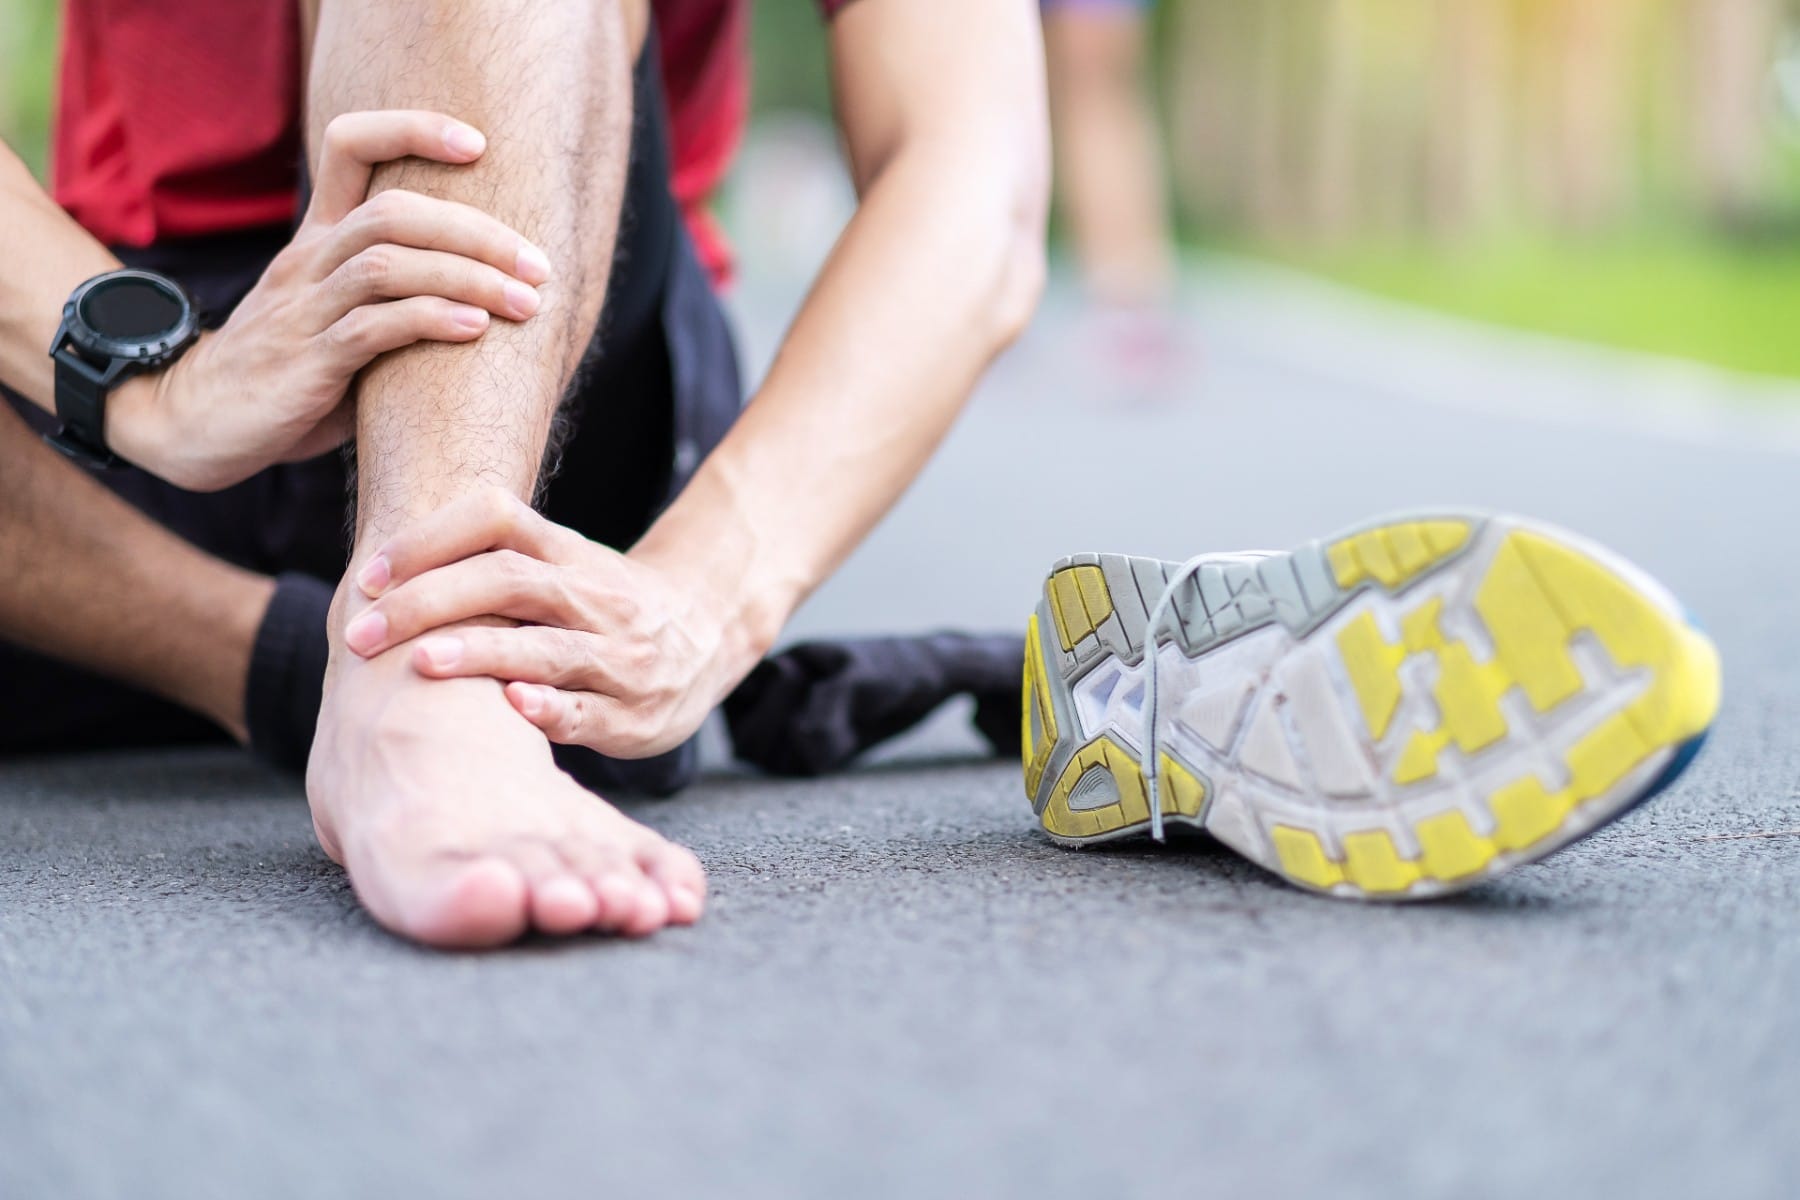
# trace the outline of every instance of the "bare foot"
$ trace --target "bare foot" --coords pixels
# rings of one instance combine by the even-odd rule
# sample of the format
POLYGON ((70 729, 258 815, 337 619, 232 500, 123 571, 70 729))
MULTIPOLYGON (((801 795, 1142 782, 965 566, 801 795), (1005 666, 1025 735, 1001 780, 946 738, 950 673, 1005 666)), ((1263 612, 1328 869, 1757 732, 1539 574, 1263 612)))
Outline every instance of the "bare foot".
POLYGON ((480 679, 425 680, 407 666, 410 647, 400 647, 367 662, 339 654, 328 684, 307 775, 307 790, 321 846, 347 869, 357 896, 379 922, 398 934, 439 947, 482 947, 507 943, 532 930, 567 935, 591 929, 637 935, 698 919, 704 903, 705 875, 697 858, 588 793, 554 765, 546 738, 513 710, 496 681, 480 679))

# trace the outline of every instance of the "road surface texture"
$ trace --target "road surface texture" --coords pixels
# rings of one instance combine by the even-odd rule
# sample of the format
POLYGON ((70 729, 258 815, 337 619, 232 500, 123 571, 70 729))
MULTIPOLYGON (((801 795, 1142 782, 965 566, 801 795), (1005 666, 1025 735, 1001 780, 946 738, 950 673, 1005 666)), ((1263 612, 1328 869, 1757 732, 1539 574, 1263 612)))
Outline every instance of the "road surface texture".
MULTIPOLYGON (((1726 660, 1726 704, 1711 744, 1678 788, 1584 843, 1448 903, 1355 907, 1302 894, 1208 845, 1063 852, 1034 830, 1015 765, 969 761, 976 743, 955 711, 850 776, 795 784, 720 771, 684 797, 637 810, 707 862, 714 896, 703 925, 631 945, 595 939, 470 957, 414 950, 372 926, 312 839, 300 788, 224 751, 44 760, 0 766, 0 1197, 1024 1196, 1777 1197, 1800 1189, 1800 570, 1793 525, 1800 494, 1794 403, 1705 375, 1382 314, 1288 282, 1222 268, 1195 281, 1177 384, 1148 382, 1090 355, 1097 337, 1059 302, 997 373, 906 503, 796 623, 796 634, 1019 627, 1051 560, 1083 549, 1159 554, 1290 544, 1388 508, 1446 503, 1519 509, 1601 538, 1668 582, 1716 636, 1726 660)), ((752 294, 741 301, 752 343, 764 354, 783 305, 752 294)))

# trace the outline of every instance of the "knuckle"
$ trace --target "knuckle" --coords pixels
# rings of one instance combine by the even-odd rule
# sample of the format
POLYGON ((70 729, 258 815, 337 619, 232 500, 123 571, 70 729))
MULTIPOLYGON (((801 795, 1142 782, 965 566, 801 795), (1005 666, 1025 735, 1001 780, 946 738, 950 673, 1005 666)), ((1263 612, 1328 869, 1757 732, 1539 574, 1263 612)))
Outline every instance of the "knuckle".
POLYGON ((358 208, 359 218, 369 234, 378 240, 391 240, 391 236, 399 230, 409 206, 406 191, 397 188, 383 191, 365 200, 358 208))
POLYGON ((559 726, 566 735, 573 735, 582 730, 588 723, 588 704, 585 698, 577 694, 565 693, 566 699, 559 716, 559 726))
POLYGON ((510 551, 501 551, 499 561, 500 573, 504 583, 507 599, 513 602, 522 602, 532 598, 539 592, 539 581, 531 561, 510 551))
POLYGON ((376 245, 359 252, 351 261, 350 267, 353 279, 365 288, 372 290, 381 289, 391 281, 396 267, 394 250, 384 245, 376 245))
POLYGON ((467 289, 460 285, 462 276, 460 272, 442 267, 435 261, 420 264, 425 268, 418 273, 419 294, 426 294, 442 298, 454 298, 467 289))
POLYGON ((559 572, 550 578, 548 598, 554 610, 566 619, 570 619, 581 610, 581 606, 572 582, 559 572))
POLYGON ((577 630, 559 629, 553 641, 557 662, 572 673, 590 674, 598 668, 597 656, 587 638, 577 630))
POLYGON ((522 503, 511 491, 499 485, 489 484, 482 490, 481 501, 484 514, 493 526, 508 526, 517 519, 518 509, 522 503))
POLYGON ((278 285, 286 283, 301 272, 309 247, 298 237, 274 256, 263 272, 262 281, 278 285))
POLYGON ((641 675, 647 674, 658 666, 661 656, 655 644, 647 641, 634 641, 626 652, 626 664, 632 671, 641 675))
POLYGON ((325 126, 322 137, 322 148, 326 154, 341 152, 349 139, 354 125, 353 113, 342 113, 332 118, 325 126))
POLYGON ((621 590, 613 594, 610 605, 616 618, 623 623, 636 624, 643 614, 643 607, 637 597, 627 591, 621 590))
POLYGON ((363 309, 355 309, 338 320, 326 332, 328 342, 339 349, 353 353, 361 353, 369 344, 373 335, 372 318, 363 309))

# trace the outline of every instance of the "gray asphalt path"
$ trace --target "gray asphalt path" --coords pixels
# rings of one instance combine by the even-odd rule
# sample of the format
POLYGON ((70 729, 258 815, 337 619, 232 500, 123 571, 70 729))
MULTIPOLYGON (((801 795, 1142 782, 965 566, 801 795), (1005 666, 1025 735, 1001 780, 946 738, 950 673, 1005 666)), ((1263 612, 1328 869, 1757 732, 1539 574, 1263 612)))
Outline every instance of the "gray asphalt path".
MULTIPOLYGON (((1201 283, 1186 383, 1125 389, 1079 359, 1083 332, 1058 310, 999 371, 924 481, 795 626, 802 633, 1017 625, 1049 560, 1089 548, 1183 556, 1200 549, 1289 544, 1385 508, 1447 502, 1522 509, 1608 541, 1672 584, 1716 635, 1727 661, 1727 703, 1711 745, 1678 789, 1584 843, 1448 904, 1358 908, 1299 894, 1215 848, 1059 852, 1033 833, 1014 767, 957 760, 973 742, 952 712, 863 772, 800 785, 721 774, 682 798, 638 810, 708 863, 715 899, 703 925, 638 944, 536 945, 485 957, 430 954, 391 940, 360 915, 340 874, 312 844, 299 788, 226 753, 46 760, 0 767, 0 1197, 781 1196, 1787 1196, 1800 1178, 1800 643, 1793 527, 1800 459, 1731 420, 1698 441, 1634 432, 1630 370, 1596 415, 1566 421, 1509 368, 1509 342, 1444 377, 1443 405, 1329 349, 1340 324, 1201 283)), ((780 305, 746 300, 753 341, 765 346, 780 305)), ((1370 351, 1376 362, 1405 356, 1405 326, 1370 351)))

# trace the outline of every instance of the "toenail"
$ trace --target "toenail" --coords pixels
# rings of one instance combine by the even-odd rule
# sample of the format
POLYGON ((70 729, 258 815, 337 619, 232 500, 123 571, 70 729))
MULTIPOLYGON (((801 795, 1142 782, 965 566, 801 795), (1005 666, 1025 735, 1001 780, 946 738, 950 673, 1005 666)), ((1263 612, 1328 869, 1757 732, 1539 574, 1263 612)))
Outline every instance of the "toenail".
POLYGON ((353 619, 345 629, 345 641, 352 649, 365 654, 377 647, 387 635, 388 623, 386 617, 378 611, 370 610, 353 619))
POLYGON ((391 577, 390 564, 384 555, 377 555, 366 564, 356 577, 359 587, 368 595, 372 597, 379 595, 389 584, 391 577))
POLYGON ((463 643, 460 638, 448 637, 431 637, 420 640, 419 650, 428 665, 434 669, 447 670, 455 667, 461 662, 463 655, 463 643))

